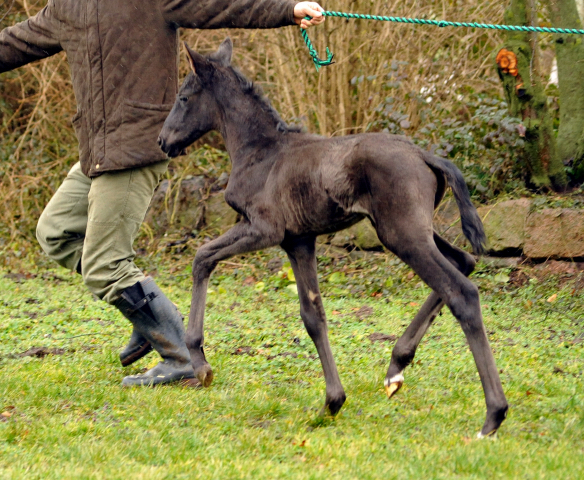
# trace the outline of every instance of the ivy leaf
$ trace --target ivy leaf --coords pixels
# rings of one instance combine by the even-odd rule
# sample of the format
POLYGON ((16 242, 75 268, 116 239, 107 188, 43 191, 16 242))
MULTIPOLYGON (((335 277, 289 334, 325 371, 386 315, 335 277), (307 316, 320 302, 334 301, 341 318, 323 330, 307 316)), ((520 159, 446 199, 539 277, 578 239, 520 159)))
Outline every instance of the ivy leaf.
POLYGON ((341 272, 334 272, 328 277, 328 281, 329 283, 338 284, 343 284, 347 283, 347 279, 345 273, 341 272))
POLYGON ((508 283, 510 279, 510 278, 507 274, 503 273, 499 273, 494 276, 494 280, 499 283, 508 283))

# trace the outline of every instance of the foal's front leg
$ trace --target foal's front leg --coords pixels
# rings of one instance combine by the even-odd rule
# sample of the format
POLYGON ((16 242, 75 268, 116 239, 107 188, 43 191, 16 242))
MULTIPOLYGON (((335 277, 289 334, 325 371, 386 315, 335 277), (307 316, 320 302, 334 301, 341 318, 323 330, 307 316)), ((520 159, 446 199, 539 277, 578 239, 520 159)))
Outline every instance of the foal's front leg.
POLYGON ((281 245, 287 253, 296 279, 300 303, 300 310, 301 316, 308 333, 315 345, 323 368, 326 385, 326 396, 325 403, 322 413, 328 412, 333 415, 337 413, 345 402, 346 396, 339 377, 328 339, 328 331, 324 309, 320 294, 317 275, 315 251, 315 237, 288 240, 281 245))
POLYGON ((208 387, 213 379, 212 369, 206 360, 203 349, 204 334, 203 332, 206 297, 209 278, 219 261, 224 260, 233 256, 274 246, 279 244, 283 235, 279 234, 275 225, 261 222, 251 223, 245 220, 238 223, 223 235, 199 248, 194 260, 192 270, 193 282, 191 306, 186 334, 186 344, 189 349, 195 374, 203 386, 208 387))

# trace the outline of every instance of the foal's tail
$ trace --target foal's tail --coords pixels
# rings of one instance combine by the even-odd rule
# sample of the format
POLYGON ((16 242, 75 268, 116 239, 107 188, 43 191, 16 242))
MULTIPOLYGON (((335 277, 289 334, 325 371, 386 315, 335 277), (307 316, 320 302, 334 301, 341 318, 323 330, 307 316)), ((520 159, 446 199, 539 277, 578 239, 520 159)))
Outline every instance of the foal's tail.
POLYGON ((444 174, 452 190, 461 215, 461 222, 463 233, 469 241, 475 254, 480 254, 485 251, 486 237, 482 222, 475 207, 471 202, 469 192, 461 172, 454 164, 446 160, 425 152, 423 159, 432 168, 441 172, 444 174))

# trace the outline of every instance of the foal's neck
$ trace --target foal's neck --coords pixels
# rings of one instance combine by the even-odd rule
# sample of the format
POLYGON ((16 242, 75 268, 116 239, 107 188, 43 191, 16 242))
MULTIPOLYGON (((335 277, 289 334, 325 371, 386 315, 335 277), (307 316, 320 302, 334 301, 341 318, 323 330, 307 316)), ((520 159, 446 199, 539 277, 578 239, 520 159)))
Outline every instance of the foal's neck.
POLYGON ((223 137, 234 168, 243 167, 250 163, 255 164, 263 161, 272 154, 274 149, 282 139, 283 133, 278 127, 278 121, 262 102, 248 94, 243 97, 227 103, 231 104, 224 106, 220 131, 223 137))

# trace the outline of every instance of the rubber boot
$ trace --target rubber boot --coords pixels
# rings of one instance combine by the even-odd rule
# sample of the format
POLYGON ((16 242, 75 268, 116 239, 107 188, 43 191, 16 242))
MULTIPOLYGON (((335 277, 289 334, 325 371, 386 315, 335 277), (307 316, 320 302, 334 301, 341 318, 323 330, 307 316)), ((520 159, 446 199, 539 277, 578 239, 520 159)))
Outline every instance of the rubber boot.
POLYGON ((147 340, 134 328, 130 339, 125 348, 121 351, 119 355, 122 366, 126 367, 132 364, 152 351, 152 346, 148 340, 147 340))
POLYGON ((161 291, 152 278, 148 277, 123 291, 120 300, 115 302, 115 306, 131 321, 136 332, 148 341, 161 356, 163 360, 157 365, 142 375, 135 375, 124 377, 122 386, 152 386, 177 382, 195 386, 196 381, 194 371, 191 364, 190 355, 185 343, 185 335, 182 317, 175 306, 161 291))
MULTIPOLYGON (((120 360, 123 367, 129 366, 152 351, 152 345, 134 328, 129 342, 119 355, 120 360)), ((82 274, 81 258, 77 264, 76 271, 78 274, 82 274)), ((137 301, 140 300, 138 297, 137 301)))

